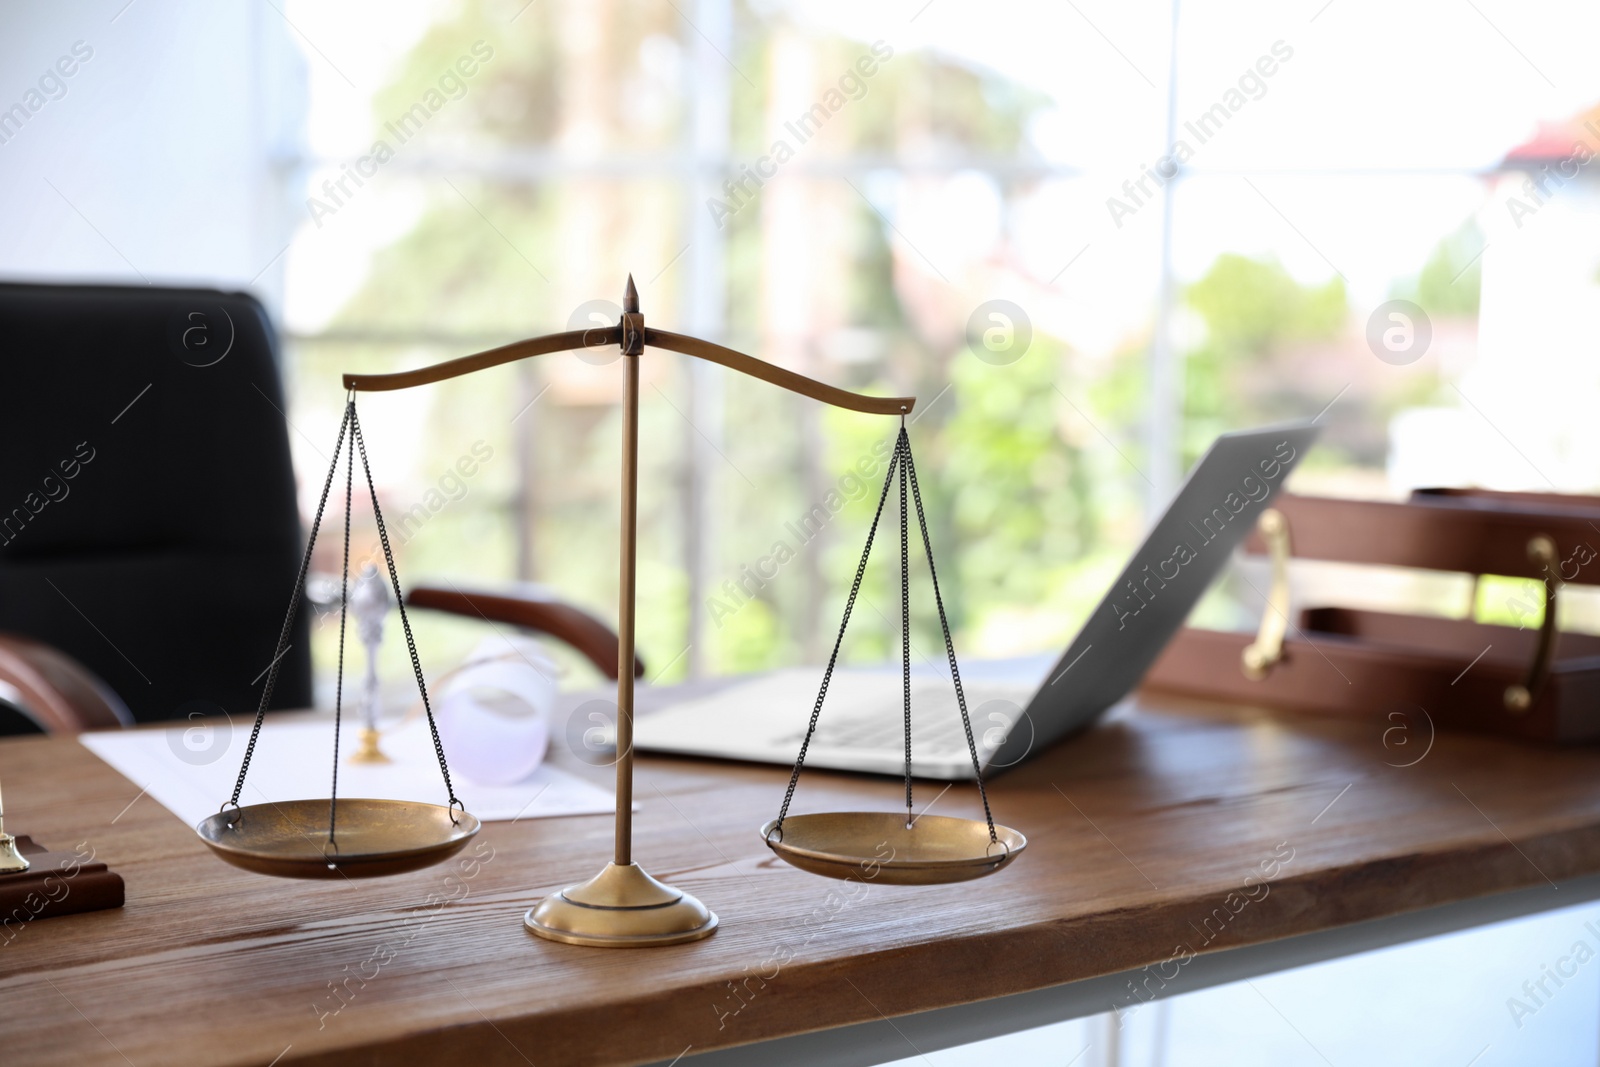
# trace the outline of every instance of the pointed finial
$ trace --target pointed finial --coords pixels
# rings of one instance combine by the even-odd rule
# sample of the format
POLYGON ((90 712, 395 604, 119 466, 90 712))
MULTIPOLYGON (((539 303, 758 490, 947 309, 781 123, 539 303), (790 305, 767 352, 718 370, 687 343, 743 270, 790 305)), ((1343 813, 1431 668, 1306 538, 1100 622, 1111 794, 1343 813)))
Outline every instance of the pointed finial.
POLYGON ((636 287, 631 272, 628 277, 623 302, 623 312, 620 323, 621 333, 621 348, 624 355, 637 356, 643 352, 645 331, 644 318, 639 309, 640 305, 636 287))

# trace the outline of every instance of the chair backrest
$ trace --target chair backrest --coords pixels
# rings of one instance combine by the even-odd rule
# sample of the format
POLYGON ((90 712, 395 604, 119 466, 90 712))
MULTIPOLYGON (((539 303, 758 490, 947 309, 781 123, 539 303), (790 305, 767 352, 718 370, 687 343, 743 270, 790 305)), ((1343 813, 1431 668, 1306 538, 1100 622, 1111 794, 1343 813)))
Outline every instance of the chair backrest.
MULTIPOLYGON (((260 302, 247 294, 149 287, 0 284, 0 630, 25 634, 63 650, 110 684, 139 722, 175 718, 215 704, 234 716, 253 714, 282 623, 303 547, 273 332, 260 302)), ((309 627, 303 610, 280 668, 273 707, 307 706, 311 695, 309 627)))

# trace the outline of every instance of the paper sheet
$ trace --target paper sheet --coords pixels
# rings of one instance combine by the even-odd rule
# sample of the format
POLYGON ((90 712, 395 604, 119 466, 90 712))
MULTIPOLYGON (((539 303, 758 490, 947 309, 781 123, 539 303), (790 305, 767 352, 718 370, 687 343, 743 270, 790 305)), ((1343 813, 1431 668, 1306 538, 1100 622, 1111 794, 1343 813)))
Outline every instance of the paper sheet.
MULTIPOLYGON (((143 729, 82 734, 81 743, 191 827, 216 812, 231 795, 249 735, 250 722, 222 729, 182 726, 166 730, 143 729)), ((262 728, 240 803, 244 805, 326 797, 331 784, 332 721, 277 723, 269 721, 262 728)), ((383 737, 382 749, 394 761, 387 764, 351 764, 347 756, 359 746, 359 726, 346 721, 340 738, 339 796, 446 803, 448 799, 425 720, 418 719, 383 737)), ((507 786, 482 786, 453 773, 457 794, 472 814, 485 822, 568 815, 608 813, 614 811, 614 794, 546 763, 521 782, 507 786)))

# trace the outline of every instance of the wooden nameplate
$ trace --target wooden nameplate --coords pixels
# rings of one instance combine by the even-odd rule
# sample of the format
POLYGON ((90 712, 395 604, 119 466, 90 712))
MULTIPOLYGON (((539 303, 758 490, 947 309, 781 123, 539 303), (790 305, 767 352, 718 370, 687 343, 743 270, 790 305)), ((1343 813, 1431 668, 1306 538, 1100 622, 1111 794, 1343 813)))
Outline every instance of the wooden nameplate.
POLYGON ((16 937, 23 924, 35 919, 120 907, 124 904, 124 883, 121 877, 93 858, 93 851, 52 851, 39 846, 26 836, 18 835, 15 839, 18 851, 31 863, 28 871, 0 874, 0 945, 16 937))

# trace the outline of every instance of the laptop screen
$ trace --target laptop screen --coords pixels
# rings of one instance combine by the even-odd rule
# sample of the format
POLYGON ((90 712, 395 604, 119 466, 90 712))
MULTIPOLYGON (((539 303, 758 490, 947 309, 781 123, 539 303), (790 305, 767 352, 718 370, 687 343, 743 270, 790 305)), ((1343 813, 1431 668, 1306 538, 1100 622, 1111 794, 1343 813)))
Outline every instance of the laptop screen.
POLYGON ((1173 500, 1047 677, 1025 711, 1033 729, 1012 730, 990 761, 991 766, 1008 767, 1026 754, 1007 751, 1013 744, 1038 747, 1084 726, 1134 688, 1256 523, 1314 440, 1318 429, 1306 422, 1224 434, 1216 439, 1191 472, 1173 500))

